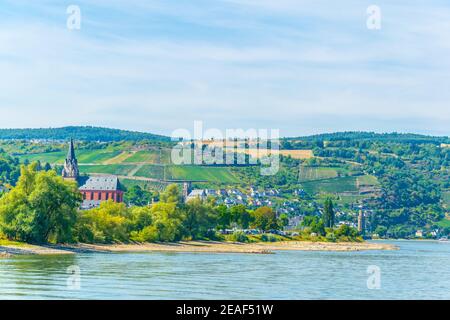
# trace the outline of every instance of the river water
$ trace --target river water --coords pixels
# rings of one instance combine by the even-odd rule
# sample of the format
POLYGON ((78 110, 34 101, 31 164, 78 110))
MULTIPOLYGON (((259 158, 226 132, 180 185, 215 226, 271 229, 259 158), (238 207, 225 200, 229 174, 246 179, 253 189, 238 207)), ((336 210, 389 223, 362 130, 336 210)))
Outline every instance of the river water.
POLYGON ((392 251, 338 252, 317 252, 285 251, 267 255, 251 254, 171 253, 92 253, 62 256, 22 256, 0 259, 0 299, 450 299, 450 242, 424 241, 388 241, 401 249, 392 251))

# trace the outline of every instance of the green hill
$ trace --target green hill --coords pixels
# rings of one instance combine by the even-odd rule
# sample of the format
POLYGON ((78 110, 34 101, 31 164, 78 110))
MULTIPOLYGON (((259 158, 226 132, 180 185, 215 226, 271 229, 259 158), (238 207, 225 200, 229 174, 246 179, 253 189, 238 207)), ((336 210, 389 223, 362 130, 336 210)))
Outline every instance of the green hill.
POLYGON ((433 144, 448 143, 450 140, 448 136, 432 136, 409 133, 399 133, 395 132, 389 133, 362 132, 352 131, 346 132, 327 133, 300 137, 286 138, 286 140, 318 141, 379 141, 388 142, 411 143, 435 143, 433 144))
POLYGON ((113 141, 130 141, 147 140, 170 141, 170 138, 165 136, 149 133, 115 129, 99 127, 85 126, 66 126, 68 127, 54 128, 36 128, 14 129, 0 129, 0 139, 19 139, 30 140, 34 139, 43 140, 66 140, 69 138, 85 141, 100 141, 104 142, 113 141))

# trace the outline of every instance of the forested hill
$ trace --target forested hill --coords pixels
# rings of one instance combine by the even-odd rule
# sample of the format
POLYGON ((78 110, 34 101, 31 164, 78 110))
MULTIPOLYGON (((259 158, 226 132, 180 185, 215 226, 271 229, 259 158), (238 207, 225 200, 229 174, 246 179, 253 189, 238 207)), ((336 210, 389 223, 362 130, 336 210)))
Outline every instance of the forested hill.
POLYGON ((443 136, 431 136, 408 133, 385 133, 363 132, 358 132, 350 131, 348 132, 327 133, 308 136, 287 138, 286 140, 318 141, 376 141, 406 143, 433 143, 437 144, 444 143, 449 143, 449 137, 443 136))
POLYGON ((77 140, 90 141, 102 141, 106 142, 111 141, 129 141, 146 140, 169 141, 169 137, 148 133, 123 130, 99 127, 85 126, 66 126, 68 127, 54 128, 19 129, 0 129, 0 139, 24 139, 29 140, 33 139, 56 140, 66 140, 69 138, 73 138, 77 140))

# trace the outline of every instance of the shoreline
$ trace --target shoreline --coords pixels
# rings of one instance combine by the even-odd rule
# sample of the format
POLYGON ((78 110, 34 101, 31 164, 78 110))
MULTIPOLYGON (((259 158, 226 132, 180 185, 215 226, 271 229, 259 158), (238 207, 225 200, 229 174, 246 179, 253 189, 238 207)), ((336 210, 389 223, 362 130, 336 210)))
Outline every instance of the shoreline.
POLYGON ((278 251, 319 251, 342 252, 378 250, 395 250, 399 248, 394 245, 384 243, 360 242, 335 242, 288 241, 272 242, 244 243, 232 242, 198 241, 182 241, 174 243, 154 243, 132 244, 85 244, 63 245, 47 245, 43 246, 33 245, 25 245, 21 246, 11 245, 6 245, 0 246, 0 257, 8 257, 16 255, 58 255, 82 253, 141 253, 162 252, 179 253, 183 252, 190 253, 235 253, 258 254, 269 254, 278 251))

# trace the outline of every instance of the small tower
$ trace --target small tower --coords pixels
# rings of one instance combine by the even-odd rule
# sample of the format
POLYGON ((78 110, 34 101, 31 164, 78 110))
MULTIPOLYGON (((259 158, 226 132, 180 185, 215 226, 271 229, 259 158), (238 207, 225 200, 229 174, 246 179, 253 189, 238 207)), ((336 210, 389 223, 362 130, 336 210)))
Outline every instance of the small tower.
POLYGON ((72 140, 71 138, 69 148, 62 173, 62 177, 65 179, 72 180, 77 180, 79 176, 79 172, 77 160, 75 154, 73 142, 73 138, 72 140))
POLYGON ((365 234, 365 217, 362 209, 360 209, 358 217, 358 230, 362 236, 363 235, 365 234))

